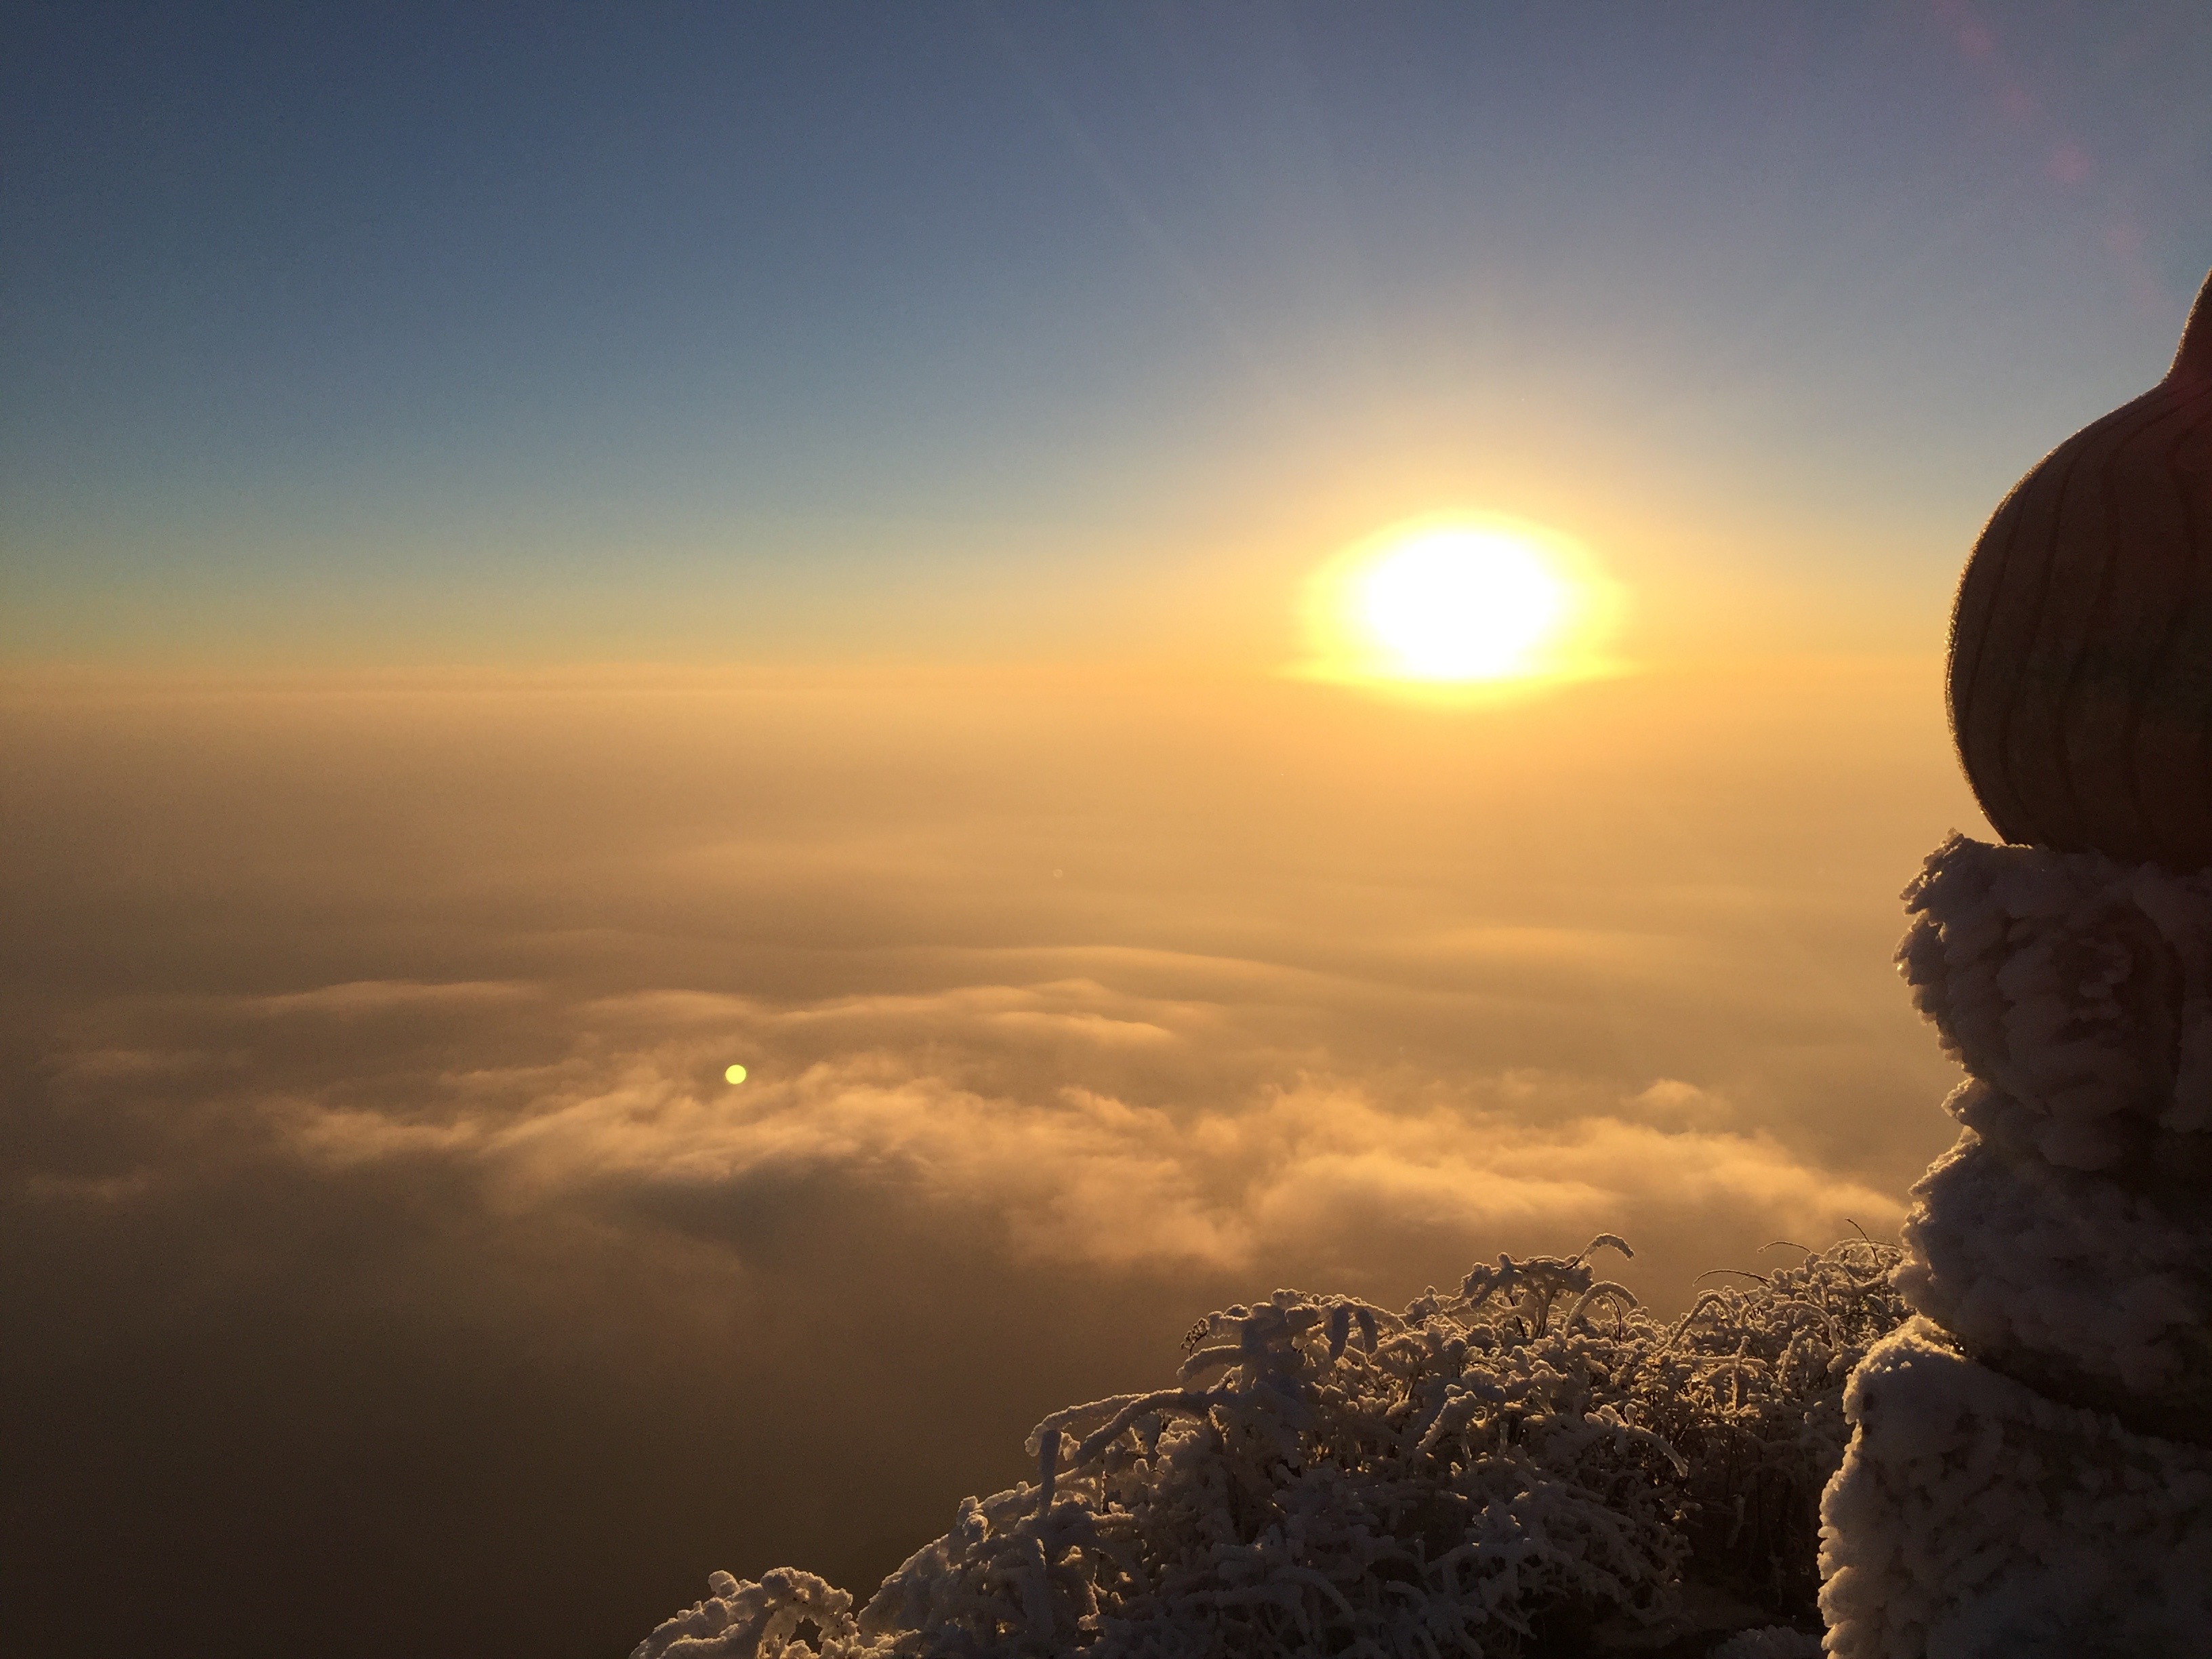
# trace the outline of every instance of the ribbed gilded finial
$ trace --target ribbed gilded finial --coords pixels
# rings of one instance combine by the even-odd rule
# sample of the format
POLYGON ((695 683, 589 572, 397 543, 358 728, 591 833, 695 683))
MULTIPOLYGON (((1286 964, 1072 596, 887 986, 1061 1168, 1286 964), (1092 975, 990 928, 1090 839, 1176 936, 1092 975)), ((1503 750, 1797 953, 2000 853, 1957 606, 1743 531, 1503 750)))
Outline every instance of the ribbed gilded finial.
POLYGON ((2167 378, 2171 381, 2180 376, 2202 380, 2212 376, 2212 272, 2209 276, 2193 306, 2167 378))
POLYGON ((2165 380, 2060 445, 2014 487, 1984 531, 1963 574, 1953 621, 1948 682, 1952 727, 1970 783, 1991 823, 2007 840, 2193 870, 2212 865, 2212 276, 2207 276, 2165 380))

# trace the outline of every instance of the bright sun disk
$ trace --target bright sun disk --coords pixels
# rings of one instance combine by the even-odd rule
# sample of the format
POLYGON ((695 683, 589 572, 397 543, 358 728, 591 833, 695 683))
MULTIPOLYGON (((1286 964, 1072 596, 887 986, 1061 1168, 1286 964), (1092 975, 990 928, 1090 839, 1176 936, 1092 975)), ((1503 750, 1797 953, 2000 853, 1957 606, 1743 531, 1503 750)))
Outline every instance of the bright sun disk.
POLYGON ((1313 655, 1297 672, 1339 683, 1484 693, 1489 689, 1514 690, 1615 672, 1604 653, 1618 605, 1619 588, 1578 543, 1537 524, 1492 516, 1436 516, 1394 526, 1347 550, 1314 574, 1306 590, 1313 655))
POLYGON ((1442 681, 1491 680, 1516 677, 1532 671, 1533 659, 1566 621, 1571 599, 1568 581, 1535 549, 1502 532, 1472 529, 1442 529, 1419 533, 1384 549, 1354 581, 1358 618, 1406 678, 1442 681))

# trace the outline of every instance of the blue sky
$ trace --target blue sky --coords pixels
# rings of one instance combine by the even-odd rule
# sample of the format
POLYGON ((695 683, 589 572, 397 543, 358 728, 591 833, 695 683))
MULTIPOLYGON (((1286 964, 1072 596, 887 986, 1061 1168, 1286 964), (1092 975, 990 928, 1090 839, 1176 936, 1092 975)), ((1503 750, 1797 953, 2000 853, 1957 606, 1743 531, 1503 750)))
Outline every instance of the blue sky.
POLYGON ((1040 649, 1143 651, 1176 632, 1264 654, 1296 572, 1379 523, 1453 506, 1518 512, 1579 532, 1645 586, 1764 594, 1789 644, 1897 644, 1871 621, 1824 641, 1812 617, 1935 605, 1996 495, 2044 447, 2155 377, 2212 251, 2212 108, 2201 95, 2212 20, 2190 5, 1943 5, 1199 7, 29 8, 6 72, 4 519, 14 659, 469 661, 994 654, 1014 634, 1040 649))

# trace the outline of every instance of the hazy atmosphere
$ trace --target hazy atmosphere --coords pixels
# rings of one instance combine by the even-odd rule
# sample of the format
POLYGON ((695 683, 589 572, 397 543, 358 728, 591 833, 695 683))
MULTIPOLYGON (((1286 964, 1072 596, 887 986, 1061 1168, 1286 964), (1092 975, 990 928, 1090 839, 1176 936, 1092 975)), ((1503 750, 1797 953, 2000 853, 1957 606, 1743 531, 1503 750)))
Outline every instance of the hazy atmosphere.
POLYGON ((574 1657, 623 1653, 715 1570, 802 1565, 860 1593, 1024 1464, 1023 1435, 1049 1410, 1161 1378, 1194 1316, 1290 1285, 1400 1302, 1482 1260, 1625 1236, 1627 1284, 1662 1310, 1774 1240, 1893 1236, 1958 1075, 1897 982, 1898 891, 1949 830, 1988 838, 1943 725, 1942 634, 1956 572, 1990 507, 2038 454, 2160 375, 2212 250, 2212 21, 2187 4, 1976 6, 1243 7, 22 8, 4 68, 0 838, 7 905, 0 1247, 0 1648, 31 1659, 113 1654, 156 1622, 176 1652, 574 1657), (1455 591, 1389 582, 1492 536, 1535 583, 1486 656, 1449 659, 1419 630, 1455 591))

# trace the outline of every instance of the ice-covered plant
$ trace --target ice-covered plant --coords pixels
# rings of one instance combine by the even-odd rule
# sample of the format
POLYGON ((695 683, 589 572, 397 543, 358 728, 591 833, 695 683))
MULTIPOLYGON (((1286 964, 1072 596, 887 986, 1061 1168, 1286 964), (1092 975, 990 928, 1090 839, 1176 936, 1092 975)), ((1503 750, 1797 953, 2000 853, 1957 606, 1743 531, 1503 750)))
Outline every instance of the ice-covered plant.
POLYGON ((1624 1414, 1663 1437, 1686 1463, 1680 1527, 1691 1551, 1689 1575, 1779 1613, 1809 1617, 1815 1607, 1820 1493, 1840 1462, 1850 1431, 1841 1410, 1846 1375, 1871 1345, 1902 1322, 1908 1311, 1889 1281, 1899 1256, 1895 1247, 1854 1239, 1737 1286, 1705 1291, 1665 1335, 1640 1345, 1622 1382, 1624 1414))
POLYGON ((1595 1278, 1591 1253, 1626 1245, 1604 1236, 1574 1257, 1510 1258, 1471 1271, 1455 1296, 1430 1291, 1397 1314, 1355 1299, 1289 1291, 1210 1315, 1193 1329, 1174 1385, 1056 1412, 1031 1434, 1037 1480, 962 1506, 951 1528, 889 1577, 864 1609, 812 1576, 780 1570, 754 1584, 717 1574, 713 1595, 653 1632, 633 1659, 953 1659, 1052 1655, 1183 1659, 1214 1655, 1518 1656, 1565 1645, 1586 1653, 1669 1612, 1686 1578, 1703 1579, 1789 1616, 1809 1611, 1817 1493, 1842 1453, 1841 1380, 1868 1343, 1899 1322, 1886 1247, 1852 1243, 1734 1289, 1710 1291, 1671 1327, 1650 1320, 1623 1286, 1595 1278))

